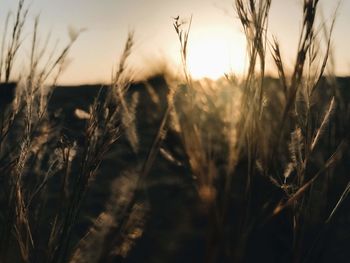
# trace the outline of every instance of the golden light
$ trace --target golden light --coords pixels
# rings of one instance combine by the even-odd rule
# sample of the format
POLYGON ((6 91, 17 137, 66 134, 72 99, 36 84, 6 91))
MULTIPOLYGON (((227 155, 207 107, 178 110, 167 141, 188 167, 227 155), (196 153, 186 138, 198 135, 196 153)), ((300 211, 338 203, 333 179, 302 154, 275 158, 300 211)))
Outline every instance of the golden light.
POLYGON ((226 73, 242 74, 244 72, 245 64, 245 47, 244 40, 238 36, 235 36, 231 31, 223 29, 219 30, 211 29, 213 30, 206 29, 205 31, 199 32, 191 38, 189 40, 188 53, 187 57, 188 69, 194 79, 208 78, 216 80, 226 73))

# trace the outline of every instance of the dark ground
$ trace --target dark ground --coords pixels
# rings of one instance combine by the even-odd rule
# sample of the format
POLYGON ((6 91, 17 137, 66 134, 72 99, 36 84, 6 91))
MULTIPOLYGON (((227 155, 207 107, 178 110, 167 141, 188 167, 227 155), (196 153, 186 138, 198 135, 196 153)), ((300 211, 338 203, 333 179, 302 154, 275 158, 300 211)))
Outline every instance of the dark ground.
MULTIPOLYGON (((150 172, 145 180, 146 190, 142 195, 147 197, 150 207, 146 222, 144 234, 136 243, 128 258, 123 262, 150 262, 155 263, 174 262, 205 262, 206 248, 207 220, 200 208, 194 182, 186 162, 180 139, 176 133, 170 130, 163 144, 163 148, 172 153, 182 165, 169 162, 162 154, 158 154, 150 172)), ((111 182, 125 171, 134 168, 142 167, 147 157, 167 106, 167 84, 162 76, 156 76, 148 81, 159 96, 159 104, 154 103, 142 82, 130 86, 129 94, 136 92, 141 93, 137 113, 136 124, 141 147, 139 153, 135 154, 124 136, 119 140, 105 159, 86 197, 79 222, 75 232, 76 239, 80 238, 91 225, 92 219, 97 217, 104 209, 110 195, 111 182)), ((83 144, 84 136, 83 132, 86 122, 75 117, 74 110, 78 108, 88 111, 101 86, 80 86, 78 87, 57 87, 52 94, 48 109, 51 120, 64 135, 83 144)), ((287 217, 287 212, 261 226, 257 226, 253 231, 246 252, 247 262, 289 262, 292 252, 290 248, 291 244, 289 223, 287 217)), ((315 247, 318 252, 310 262, 350 262, 350 202, 346 201, 341 207, 337 216, 331 226, 323 227, 317 224, 310 228, 309 235, 310 243, 321 232, 326 233, 315 247)), ((349 179, 349 151, 335 170, 334 174, 339 175, 340 180, 332 182, 334 191, 329 193, 330 207, 336 202, 337 198, 349 179)), ((350 92, 350 78, 338 78, 339 88, 343 102, 343 114, 349 114, 350 92)), ((0 106, 10 102, 14 86, 0 86, 0 106)), ((281 193, 264 180, 257 180, 255 187, 258 191, 269 192, 278 197, 281 193)), ((349 136, 346 123, 339 123, 336 137, 349 136)), ((329 89, 320 90, 319 96, 321 101, 326 101, 333 92, 329 89)), ((337 121, 337 113, 334 122, 341 122, 341 118, 337 121)), ((230 220, 235 216, 229 214, 230 220)), ((244 168, 244 160, 240 165, 244 168)), ((105 93, 106 87, 101 88, 105 93)), ((268 80, 272 83, 277 80, 268 80)), ((231 224, 235 223, 233 218, 231 224)))

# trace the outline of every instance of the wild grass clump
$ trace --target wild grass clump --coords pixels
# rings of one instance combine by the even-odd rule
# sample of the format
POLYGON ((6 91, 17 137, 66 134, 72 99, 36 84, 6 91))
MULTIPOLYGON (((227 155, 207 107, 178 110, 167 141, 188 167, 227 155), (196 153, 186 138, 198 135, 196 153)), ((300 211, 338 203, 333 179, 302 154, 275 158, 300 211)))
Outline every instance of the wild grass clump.
MULTIPOLYGON (((50 177, 57 173, 59 167, 56 155, 47 156, 48 145, 55 140, 57 135, 50 125, 46 112, 47 102, 50 95, 50 87, 54 86, 58 76, 62 69, 67 53, 76 39, 72 39, 61 52, 53 53, 48 62, 43 60, 48 54, 47 46, 38 47, 37 37, 39 20, 35 18, 28 69, 17 81, 16 93, 12 103, 2 113, 0 152, 0 167, 2 179, 2 203, 4 208, 1 214, 1 239, 0 254, 3 262, 10 262, 21 260, 28 262, 31 258, 35 237, 33 232, 34 214, 40 211, 33 207, 33 201, 40 195, 50 177), (36 168, 35 179, 31 180, 28 177, 33 176, 34 168, 36 168), (46 163, 47 158, 51 159, 46 163), (48 84, 48 80, 53 82, 48 84), (45 171, 42 166, 46 166, 45 171)), ((1 72, 3 77, 2 81, 6 83, 10 81, 11 75, 17 54, 23 42, 23 30, 26 25, 28 10, 25 6, 25 1, 19 1, 17 11, 12 26, 8 15, 6 22, 6 27, 13 27, 9 39, 6 30, 3 36, 1 72)))
MULTIPOLYGON (((71 48, 78 38, 81 31, 70 30, 68 43, 61 51, 57 49, 49 50, 49 37, 43 44, 39 40, 39 17, 35 18, 31 38, 29 62, 26 70, 17 78, 12 76, 15 62, 24 42, 23 32, 29 23, 27 18, 29 10, 24 0, 20 0, 14 18, 9 15, 6 20, 1 49, 0 72, 0 81, 7 85, 11 80, 16 80, 16 90, 11 104, 7 105, 1 113, 0 138, 1 203, 0 222, 0 262, 67 262, 73 253, 73 262, 77 262, 77 253, 73 249, 76 242, 76 226, 80 219, 82 204, 90 184, 94 179, 103 159, 121 135, 123 130, 132 129, 133 116, 123 98, 129 83, 126 62, 133 45, 133 34, 129 35, 122 58, 114 75, 111 86, 106 94, 100 93, 87 113, 81 110, 77 114, 85 120, 84 141, 82 145, 63 134, 60 127, 54 125, 47 110, 51 95, 60 75, 64 69, 67 56, 71 48)), ((132 213, 123 215, 129 218, 128 225, 132 232, 109 248, 114 250, 131 243, 136 239, 135 233, 142 230, 136 229, 138 219, 143 206, 132 206, 132 213)), ((111 213, 109 222, 103 221, 103 229, 115 228, 114 219, 117 215, 111 213)), ((130 140, 136 151, 137 139, 130 130, 130 140)), ((122 192, 118 199, 128 199, 131 194, 122 192)), ((111 204, 107 211, 114 209, 111 204)), ((123 247, 123 257, 127 249, 123 247)), ((124 219, 122 215, 118 214, 119 219, 124 219)), ((131 198, 122 202, 130 202, 131 198)), ((134 188, 126 190, 133 192, 134 188)), ((118 203, 120 210, 122 206, 118 203)))
MULTIPOLYGON (((219 97, 222 90, 216 89, 214 94, 207 88, 195 86, 187 69, 186 56, 191 22, 186 29, 179 17, 175 18, 174 27, 179 38, 186 85, 177 88, 173 99, 176 122, 190 169, 197 187, 200 200, 205 204, 209 219, 208 228, 207 262, 244 262, 250 258, 248 252, 255 236, 255 232, 268 227, 271 222, 278 222, 282 217, 289 226, 289 231, 280 233, 280 239, 291 240, 286 246, 289 262, 303 262, 321 252, 315 248, 319 245, 322 229, 330 223, 328 219, 335 203, 327 201, 330 180, 337 180, 337 176, 330 175, 331 168, 339 162, 347 144, 347 138, 333 140, 332 146, 322 138, 327 138, 331 120, 341 99, 334 90, 328 91, 331 95, 327 101, 317 100, 320 93, 326 92, 320 83, 327 79, 325 72, 328 60, 331 55, 331 40, 336 14, 330 24, 316 24, 320 1, 307 0, 303 1, 303 18, 294 69, 291 73, 286 72, 280 50, 280 45, 275 38, 268 39, 268 18, 271 1, 246 1, 236 0, 235 9, 247 40, 248 65, 246 73, 240 81, 231 83, 231 95, 222 108, 219 97), (278 82, 271 83, 265 75, 266 58, 269 53, 273 57, 279 77, 278 82)), ((342 196, 348 191, 346 187, 342 196)))

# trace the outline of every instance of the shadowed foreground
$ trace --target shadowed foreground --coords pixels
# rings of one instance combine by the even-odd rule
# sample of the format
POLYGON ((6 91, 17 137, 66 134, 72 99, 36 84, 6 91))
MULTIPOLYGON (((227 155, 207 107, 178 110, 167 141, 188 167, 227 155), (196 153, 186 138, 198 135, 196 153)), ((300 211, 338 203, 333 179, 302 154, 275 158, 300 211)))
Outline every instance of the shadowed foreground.
MULTIPOLYGON (((99 238, 92 235, 79 242, 82 250, 89 249, 89 242, 108 251, 116 247, 120 247, 112 257, 105 258, 106 262, 141 262, 205 262, 207 246, 221 250, 218 262, 227 262, 226 249, 221 237, 214 238, 209 242, 219 242, 215 244, 208 244, 208 238, 214 230, 209 207, 198 198, 195 179, 187 162, 186 154, 181 142, 181 136, 169 121, 166 125, 167 132, 161 144, 159 153, 154 154, 151 170, 145 171, 145 165, 148 161, 151 149, 168 106, 169 87, 163 76, 156 76, 146 81, 131 85, 125 97, 128 104, 138 94, 139 100, 135 109, 135 128, 138 139, 138 149, 136 153, 127 130, 102 161, 83 202, 79 218, 73 229, 72 240, 80 240, 93 225, 93 218, 99 218, 100 222, 96 221, 94 226, 101 231, 104 227, 108 233, 99 238), (115 216, 121 220, 131 220, 127 225, 133 224, 131 233, 112 222, 104 217, 123 202, 119 199, 130 198, 137 206, 129 210, 119 211, 115 216), (139 174, 145 177, 140 185, 135 182, 139 174), (129 219, 133 213, 135 218, 129 219)), ((293 258, 291 248, 293 240, 289 208, 273 218, 259 208, 276 206, 283 197, 283 190, 278 188, 268 177, 253 178, 251 184, 252 192, 250 196, 251 218, 258 221, 249 231, 244 256, 247 262, 289 262, 287 258, 293 258)), ((328 197, 314 196, 313 206, 308 209, 309 214, 305 219, 304 242, 313 244, 313 252, 310 256, 312 262, 345 262, 349 256, 346 247, 350 220, 349 201, 343 202, 335 217, 330 224, 323 226, 321 218, 328 214, 317 214, 321 205, 326 212, 333 207, 347 180, 346 160, 350 157, 347 151, 332 173, 337 175, 337 180, 329 185, 328 197)), ((90 86, 56 87, 48 104, 49 124, 56 134, 68 141, 77 141, 75 158, 79 159, 80 149, 84 147, 87 138, 84 133, 88 120, 77 113, 76 108, 88 113, 98 94, 103 97, 107 96, 108 87, 90 86)), ((232 181, 233 186, 229 211, 225 219, 225 228, 221 231, 230 239, 248 233, 239 233, 235 226, 241 224, 241 219, 236 217, 235 211, 241 211, 247 202, 240 192, 244 189, 247 160, 242 156, 237 165, 235 175, 232 181)), ((337 144, 336 140, 348 135, 348 124, 342 122, 342 111, 347 112, 349 105, 350 94, 347 90, 350 80, 346 78, 338 78, 343 106, 334 113, 331 127, 334 140, 331 145, 326 137, 317 151, 328 156, 333 151, 329 147, 337 144)), ((48 205, 47 214, 41 215, 40 226, 50 225, 50 215, 62 201, 58 186, 65 175, 59 172, 47 186, 46 204, 34 200, 32 206, 48 205)), ((332 95, 324 81, 319 90, 319 101, 326 103, 332 95)), ((271 97, 276 95, 277 80, 266 78, 266 92, 271 92, 271 97)), ((220 133, 221 127, 214 122, 207 132, 220 133)), ((276 103, 267 105, 268 114, 276 115, 276 103)), ((11 92, 6 91, 5 95, 1 95, 1 101, 10 102, 11 92)), ((79 173, 79 167, 72 161, 71 174, 79 173)), ((42 258, 39 242, 36 246, 35 258, 42 258)), ((42 237, 48 234, 44 227, 38 232, 31 233, 42 237)), ((54 145, 48 141, 48 151, 53 151, 54 145)), ((269 121, 266 131, 274 125, 269 121)), ((219 165, 223 156, 216 157, 219 165)), ((323 186, 315 184, 321 191, 323 186)), ((5 88, 14 89, 13 85, 5 88)))

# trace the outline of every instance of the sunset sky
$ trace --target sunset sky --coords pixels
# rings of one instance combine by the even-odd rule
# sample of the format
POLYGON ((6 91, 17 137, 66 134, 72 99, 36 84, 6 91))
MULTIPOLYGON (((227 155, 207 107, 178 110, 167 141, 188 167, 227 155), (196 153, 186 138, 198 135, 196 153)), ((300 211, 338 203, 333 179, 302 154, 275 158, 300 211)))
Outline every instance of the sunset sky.
MULTIPOLYGON (((237 73, 241 73, 244 67, 244 40, 239 22, 235 16, 232 0, 179 0, 175 1, 165 0, 31 0, 30 24, 34 19, 35 15, 40 13, 40 31, 43 36, 51 31, 53 40, 59 39, 63 45, 68 39, 67 28, 70 26, 87 29, 80 37, 72 50, 70 54, 71 63, 61 78, 61 83, 70 84, 107 82, 110 78, 112 68, 117 62, 129 29, 135 31, 135 45, 131 63, 137 72, 143 72, 155 67, 165 61, 172 61, 176 65, 179 59, 179 44, 172 23, 172 17, 179 15, 185 18, 194 15, 190 37, 189 58, 189 67, 195 77, 207 76, 214 78, 230 70, 237 73)), ((275 34, 281 43, 282 51, 287 67, 291 68, 295 55, 301 20, 301 0, 273 0, 270 15, 270 37, 275 34)), ((336 25, 333 44, 336 62, 336 72, 340 75, 346 75, 350 73, 350 36, 349 32, 350 18, 350 0, 344 0, 341 5, 336 25)), ((333 0, 320 0, 325 19, 330 22, 337 1, 333 0)), ((10 0, 2 0, 0 4, 1 24, 5 19, 7 10, 15 10, 18 1, 10 0)))

